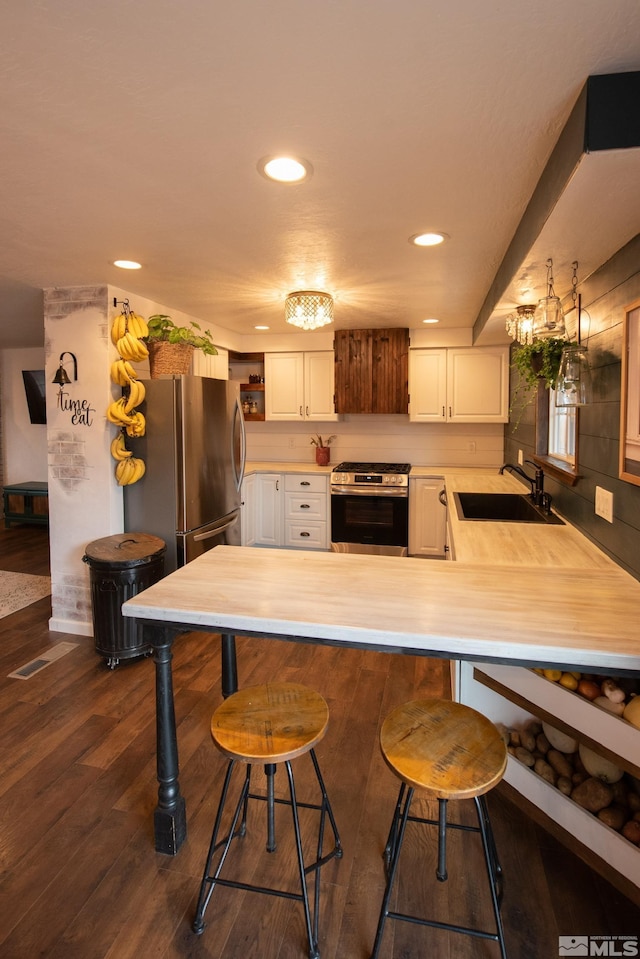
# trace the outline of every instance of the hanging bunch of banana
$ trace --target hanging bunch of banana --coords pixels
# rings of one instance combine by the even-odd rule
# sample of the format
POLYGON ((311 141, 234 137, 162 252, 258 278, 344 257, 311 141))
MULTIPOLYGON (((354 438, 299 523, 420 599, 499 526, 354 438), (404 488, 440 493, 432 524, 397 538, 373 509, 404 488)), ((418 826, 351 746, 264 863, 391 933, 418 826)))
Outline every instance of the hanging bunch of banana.
POLYGON ((123 389, 123 395, 109 405, 106 413, 108 421, 119 427, 118 433, 111 443, 110 452, 116 463, 115 474, 118 484, 124 486, 137 482, 144 475, 145 465, 142 459, 133 455, 126 445, 126 436, 136 438, 144 435, 146 427, 145 417, 137 408, 145 399, 145 386, 138 378, 133 362, 139 362, 148 356, 148 350, 142 338, 148 335, 148 328, 145 319, 129 309, 128 301, 124 300, 122 312, 114 319, 111 329, 111 339, 120 356, 111 364, 111 380, 123 389))
POLYGON ((125 308, 121 314, 117 316, 113 322, 111 330, 111 339, 122 359, 132 362, 140 362, 148 357, 148 348, 142 339, 148 335, 148 327, 146 321, 143 317, 128 309, 129 305, 125 304, 125 308))

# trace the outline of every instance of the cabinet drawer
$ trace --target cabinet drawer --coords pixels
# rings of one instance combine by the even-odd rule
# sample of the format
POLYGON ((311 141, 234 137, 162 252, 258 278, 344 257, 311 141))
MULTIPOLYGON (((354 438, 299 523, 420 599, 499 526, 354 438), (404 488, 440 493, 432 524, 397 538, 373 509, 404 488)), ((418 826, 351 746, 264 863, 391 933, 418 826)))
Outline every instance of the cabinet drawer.
POLYGON ((285 491, 290 492, 303 491, 327 494, 327 488, 328 478, 326 475, 314 474, 285 474, 285 491))
POLYGON ((287 492, 285 495, 285 517, 289 519, 304 518, 326 522, 327 496, 322 494, 299 492, 291 493, 287 492))
POLYGON ((285 524, 284 546, 291 547, 313 549, 328 549, 327 526, 326 522, 306 522, 302 519, 286 519, 285 524))

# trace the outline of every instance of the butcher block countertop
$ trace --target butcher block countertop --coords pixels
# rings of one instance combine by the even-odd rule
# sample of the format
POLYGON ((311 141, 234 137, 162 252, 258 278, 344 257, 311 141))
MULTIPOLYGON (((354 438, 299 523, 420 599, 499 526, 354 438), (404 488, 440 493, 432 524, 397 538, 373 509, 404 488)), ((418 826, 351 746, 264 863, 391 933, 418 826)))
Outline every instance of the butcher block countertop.
MULTIPOLYGON (((449 516, 455 562, 476 563, 483 565, 504 566, 510 565, 555 568, 617 568, 615 563, 570 524, 554 525, 463 521, 458 519, 453 500, 453 492, 527 492, 525 485, 508 473, 501 474, 495 469, 482 469, 467 467, 412 466, 410 479, 441 477, 449 498, 449 516)), ((245 472, 319 473, 330 475, 333 466, 319 467, 311 463, 249 462, 245 472)), ((424 559, 428 564, 435 561, 424 559)))
MULTIPOLYGON (((222 546, 213 549, 124 603, 123 614, 144 620, 238 634, 253 633, 278 637, 335 643, 523 665, 547 665, 617 674, 628 671, 640 673, 640 635, 636 624, 640 602, 640 583, 609 559, 568 523, 560 526, 460 521, 451 502, 453 491, 523 492, 523 485, 510 476, 487 470, 427 469, 424 476, 444 476, 449 502, 455 562, 408 557, 368 556, 328 552, 222 546)), ((294 472, 294 464, 249 464, 252 469, 294 472)), ((300 471, 330 471, 304 464, 300 471)))
POLYGON ((429 561, 417 558, 372 556, 326 552, 218 546, 124 603, 123 614, 141 619, 243 635, 249 633, 367 647, 518 664, 553 665, 610 672, 640 671, 640 642, 636 622, 640 601, 640 584, 614 564, 598 569, 555 569, 429 561))

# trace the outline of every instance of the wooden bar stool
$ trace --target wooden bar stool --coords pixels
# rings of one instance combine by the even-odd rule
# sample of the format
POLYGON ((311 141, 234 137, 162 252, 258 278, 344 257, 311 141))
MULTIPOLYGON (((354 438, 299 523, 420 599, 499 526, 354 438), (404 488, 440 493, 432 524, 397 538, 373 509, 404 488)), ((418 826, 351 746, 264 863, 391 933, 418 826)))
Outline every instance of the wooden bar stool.
POLYGON ((440 700, 422 700, 407 703, 396 708, 385 718, 380 735, 381 752, 389 768, 402 781, 384 855, 387 880, 371 959, 378 957, 386 918, 397 919, 496 941, 499 945, 502 959, 507 959, 500 913, 502 891, 502 872, 498 859, 484 795, 502 779, 507 763, 506 746, 494 724, 475 710, 458 703, 440 700), (480 834, 486 863, 496 928, 494 933, 391 911, 389 903, 408 820, 438 827, 437 880, 447 881, 446 848, 447 829, 455 828, 480 834), (447 800, 474 798, 478 820, 478 827, 447 822, 447 800), (438 799, 438 820, 410 816, 410 808, 416 787, 429 799, 438 799))
POLYGON ((196 935, 204 931, 204 914, 216 885, 226 886, 294 899, 303 903, 310 959, 318 959, 318 923, 320 888, 319 869, 333 858, 342 856, 341 842, 314 748, 323 739, 328 725, 329 711, 325 699, 309 688, 295 683, 273 683, 243 689, 227 698, 214 712, 211 723, 213 743, 229 759, 192 927, 196 935), (246 835, 247 810, 249 799, 266 802, 267 853, 276 852, 274 804, 281 803, 291 807, 301 892, 291 892, 219 877, 233 839, 246 835), (290 761, 306 753, 310 754, 321 795, 320 804, 298 802, 290 761), (320 811, 316 855, 312 863, 305 865, 298 812, 301 807, 320 811), (227 835, 219 841, 218 836, 234 768, 239 762, 246 765, 245 777, 227 835), (290 799, 274 798, 274 780, 276 766, 282 762, 287 769, 290 799), (250 793, 251 770, 254 763, 263 763, 267 780, 266 795, 250 793), (333 832, 334 848, 323 856, 325 822, 327 815, 333 832), (314 905, 311 911, 307 881, 309 873, 314 876, 314 905), (218 861, 212 873, 214 857, 220 849, 218 861))

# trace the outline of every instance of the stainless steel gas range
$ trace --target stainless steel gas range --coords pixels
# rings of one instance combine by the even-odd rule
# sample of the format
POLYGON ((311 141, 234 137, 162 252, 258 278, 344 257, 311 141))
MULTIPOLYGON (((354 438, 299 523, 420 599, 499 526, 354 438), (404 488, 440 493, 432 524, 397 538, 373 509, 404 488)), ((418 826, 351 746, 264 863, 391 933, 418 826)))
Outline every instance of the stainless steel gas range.
POLYGON ((335 467, 331 475, 331 547, 333 551, 405 556, 408 550, 408 503, 410 463, 362 463, 344 462, 335 467))

